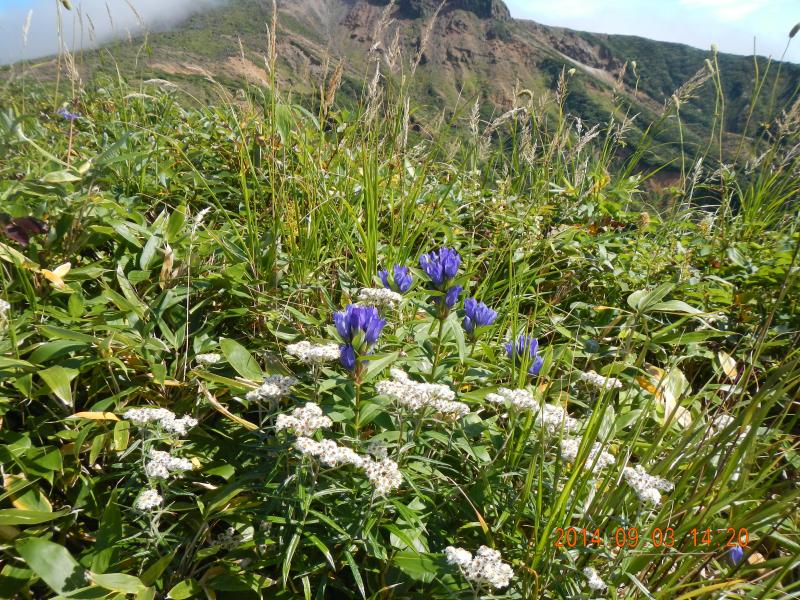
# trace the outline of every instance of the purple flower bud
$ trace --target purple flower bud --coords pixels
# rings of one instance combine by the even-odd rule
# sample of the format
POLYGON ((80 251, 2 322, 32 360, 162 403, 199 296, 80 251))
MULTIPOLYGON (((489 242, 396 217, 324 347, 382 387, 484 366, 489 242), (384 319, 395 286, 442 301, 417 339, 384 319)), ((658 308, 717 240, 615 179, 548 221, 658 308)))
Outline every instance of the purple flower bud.
POLYGON ((411 286, 413 278, 407 267, 400 265, 395 265, 393 268, 393 278, 390 278, 388 270, 384 269, 379 272, 379 276, 385 288, 401 293, 405 293, 411 286))
POLYGON ((727 560, 734 566, 738 564, 743 559, 744 555, 744 551, 742 547, 737 545, 730 548, 726 555, 727 560))
POLYGON ((457 303, 459 295, 460 295, 464 287, 457 285, 449 288, 446 293, 445 298, 445 303, 448 308, 452 308, 457 303))
POLYGON ((352 345, 349 344, 340 346, 340 364, 348 370, 352 371, 355 369, 357 361, 355 351, 352 345))
POLYGON ((516 342, 510 341, 504 344, 507 355, 513 360, 517 358, 526 358, 531 361, 529 366, 528 373, 532 375, 538 375, 543 365, 543 359, 537 355, 538 347, 538 340, 532 336, 520 335, 516 342))
POLYGON ((443 247, 437 250, 421 256, 419 261, 420 266, 429 278, 434 287, 442 291, 448 282, 456 276, 461 262, 461 257, 455 250, 443 247))
POLYGON ((82 116, 78 113, 73 113, 68 110, 64 107, 60 107, 56 112, 56 114, 69 121, 74 121, 82 116))
POLYGON ((485 303, 479 302, 473 298, 467 298, 464 303, 465 315, 464 319, 462 323, 464 329, 468 334, 472 335, 476 327, 488 326, 494 323, 497 317, 496 311, 488 308, 485 303))

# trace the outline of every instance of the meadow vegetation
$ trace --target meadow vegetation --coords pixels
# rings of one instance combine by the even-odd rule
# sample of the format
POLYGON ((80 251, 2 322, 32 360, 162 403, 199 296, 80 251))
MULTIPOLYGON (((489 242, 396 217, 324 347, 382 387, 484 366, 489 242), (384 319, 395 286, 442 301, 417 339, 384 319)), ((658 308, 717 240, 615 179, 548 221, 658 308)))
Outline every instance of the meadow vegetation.
POLYGON ((214 104, 199 103, 173 83, 155 79, 132 86, 121 73, 83 86, 75 72, 54 89, 17 79, 0 94, 0 448, 3 482, 0 511, 0 596, 26 598, 677 598, 787 598, 800 593, 798 409, 800 314, 798 191, 800 187, 800 99, 796 94, 770 106, 769 89, 751 81, 758 113, 736 162, 721 162, 723 140, 714 136, 665 166, 641 161, 666 123, 678 123, 680 107, 702 90, 718 108, 722 101, 717 61, 673 94, 651 125, 633 134, 623 106, 591 128, 569 114, 569 72, 558 70, 555 93, 523 92, 509 112, 486 121, 471 98, 451 109, 468 134, 454 143, 447 120, 417 128, 407 91, 414 61, 391 89, 370 73, 357 108, 338 109, 336 73, 322 83, 314 110, 294 103, 278 84, 218 89, 214 104), (650 180, 668 165, 682 172, 668 191, 655 195, 650 180))

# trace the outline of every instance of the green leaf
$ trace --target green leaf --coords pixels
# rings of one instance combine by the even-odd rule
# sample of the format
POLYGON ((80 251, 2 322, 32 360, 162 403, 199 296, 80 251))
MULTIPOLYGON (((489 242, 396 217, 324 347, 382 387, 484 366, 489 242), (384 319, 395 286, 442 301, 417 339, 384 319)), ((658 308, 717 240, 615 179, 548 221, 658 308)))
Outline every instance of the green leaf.
POLYGON ((144 247, 140 256, 139 264, 141 269, 144 271, 148 271, 154 259, 160 243, 160 238, 156 235, 151 235, 144 247))
POLYGON ((135 594, 146 588, 140 579, 131 575, 120 573, 104 574, 90 573, 90 579, 95 585, 113 591, 130 594, 135 594))
POLYGON ((61 517, 70 511, 67 509, 63 509, 56 512, 27 510, 11 509, 0 509, 0 525, 35 525, 54 520, 61 517))
POLYGON ((246 348, 234 340, 223 338, 220 342, 220 348, 231 366, 243 377, 251 381, 259 381, 263 380, 263 374, 258 364, 246 348))
POLYGON ((43 380, 50 390, 54 394, 63 402, 72 409, 73 401, 70 382, 80 373, 74 369, 69 369, 59 366, 54 366, 38 372, 39 377, 43 380))
POLYGON ((67 549, 48 540, 40 538, 28 538, 19 542, 16 547, 18 552, 28 565, 51 589, 60 594, 86 587, 87 583, 87 572, 72 556, 67 549))
POLYGON ((154 585, 163 572, 172 561, 175 555, 174 551, 160 558, 148 567, 141 576, 141 581, 146 585, 150 586, 154 585))
POLYGON ((399 355, 398 351, 391 353, 376 359, 370 359, 362 377, 362 382, 368 382, 376 377, 398 359, 399 355))
POLYGON ((701 314, 704 312, 693 307, 682 301, 676 300, 669 300, 671 301, 656 303, 649 308, 649 312, 660 312, 687 315, 692 315, 701 314))
POLYGON ((45 183, 56 184, 77 182, 82 178, 67 171, 57 171, 49 173, 43 177, 41 181, 45 183))
POLYGON ((366 598, 364 582, 354 558, 349 551, 345 551, 344 554, 346 561, 347 561, 353 576, 362 598, 366 598))
POLYGON ((435 578, 439 569, 439 564, 430 555, 417 553, 411 550, 401 551, 396 553, 393 560, 394 564, 405 574, 413 580, 428 583, 432 582, 435 578))
POLYGON ((183 600, 192 597, 201 593, 202 589, 198 582, 193 579, 187 579, 174 586, 168 593, 167 598, 174 600, 183 600))

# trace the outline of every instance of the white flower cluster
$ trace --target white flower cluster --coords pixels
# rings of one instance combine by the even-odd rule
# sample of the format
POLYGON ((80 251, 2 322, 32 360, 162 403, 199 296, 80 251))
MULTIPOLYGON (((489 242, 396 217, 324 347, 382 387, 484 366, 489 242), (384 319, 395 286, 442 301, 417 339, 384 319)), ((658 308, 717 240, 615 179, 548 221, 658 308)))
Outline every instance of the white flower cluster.
POLYGON ((648 504, 657 505, 661 502, 661 491, 666 492, 670 491, 675 487, 672 483, 662 478, 648 474, 640 464, 633 467, 625 467, 623 471, 623 475, 626 481, 641 501, 648 504))
POLYGON ((306 437, 301 437, 295 442, 295 446, 302 454, 316 457, 325 465, 333 467, 349 464, 363 470, 373 486, 376 494, 384 496, 401 485, 402 481, 402 476, 397 465, 392 459, 384 458, 377 460, 367 456, 361 456, 351 449, 337 444, 331 440, 323 440, 319 442, 306 437))
POLYGON ((10 310, 11 306, 7 301, 0 299, 0 317, 4 317, 6 313, 10 310))
POLYGON ((313 403, 309 402, 303 407, 299 407, 294 409, 291 415, 282 414, 277 416, 276 425, 276 431, 287 430, 292 430, 297 436, 308 437, 312 436, 318 429, 331 427, 332 423, 331 419, 324 415, 320 407, 313 403))
POLYGON ((445 557, 448 563, 458 566, 466 579, 479 585, 489 585, 498 589, 508 586, 513 575, 513 571, 510 565, 502 562, 502 557, 499 551, 483 546, 478 549, 474 557, 470 552, 462 548, 448 546, 444 551, 445 557))
POLYGON ((338 359, 340 355, 340 351, 338 345, 334 343, 316 344, 316 345, 304 340, 295 344, 291 344, 286 347, 286 351, 291 355, 296 357, 302 362, 309 364, 316 365, 334 361, 338 359))
POLYGON ((190 470, 194 469, 190 460, 173 456, 167 452, 151 449, 149 453, 149 460, 145 466, 145 473, 150 478, 157 478, 168 479, 172 473, 190 470))
POLYGON ((508 403, 512 407, 519 410, 532 410, 537 408, 539 404, 528 390, 524 389, 516 389, 512 390, 507 388, 499 388, 496 393, 490 393, 485 397, 486 401, 496 404, 503 404, 508 403))
POLYGON ((173 412, 163 408, 141 408, 139 409, 130 409, 124 413, 123 418, 130 421, 140 427, 145 427, 152 423, 155 424, 165 431, 184 436, 187 434, 188 430, 197 425, 197 420, 188 416, 177 418, 173 412))
POLYGON ((276 400, 289 394, 291 386, 297 384, 298 380, 292 377, 277 375, 273 375, 265 378, 264 383, 258 388, 247 393, 245 398, 250 401, 265 401, 276 400))
POLYGON ((212 365, 217 363, 221 361, 222 357, 219 353, 204 353, 202 354, 197 354, 195 357, 196 362, 201 365, 212 365))
POLYGON ((366 305, 378 307, 386 307, 393 308, 400 303, 403 299, 402 295, 389 289, 383 288, 364 288, 359 291, 358 298, 359 303, 366 305))
POLYGON ((579 379, 599 389, 621 389, 623 386, 622 382, 618 379, 613 377, 605 377, 592 370, 580 373, 579 379))
POLYGON ((163 499, 155 489, 147 489, 141 493, 135 502, 135 508, 142 512, 151 510, 156 508, 163 503, 163 499))
POLYGON ((595 569, 591 567, 586 567, 583 571, 584 576, 587 578, 589 588, 594 591, 604 591, 607 587, 604 581, 600 578, 595 569))
MULTIPOLYGON (((601 443, 593 443, 591 450, 585 464, 586 468, 590 468, 594 465, 593 472, 597 472, 615 463, 615 457, 602 449, 601 443)), ((581 442, 580 438, 566 438, 561 441, 560 447, 562 459, 568 462, 575 462, 581 442)))
POLYGON ((447 420, 456 420, 469 413, 469 408, 466 404, 454 400, 455 394, 448 386, 439 384, 422 383, 414 381, 402 370, 394 368, 390 370, 393 380, 386 380, 379 382, 376 386, 376 391, 380 394, 393 399, 397 404, 414 412, 420 412, 430 408, 447 420))

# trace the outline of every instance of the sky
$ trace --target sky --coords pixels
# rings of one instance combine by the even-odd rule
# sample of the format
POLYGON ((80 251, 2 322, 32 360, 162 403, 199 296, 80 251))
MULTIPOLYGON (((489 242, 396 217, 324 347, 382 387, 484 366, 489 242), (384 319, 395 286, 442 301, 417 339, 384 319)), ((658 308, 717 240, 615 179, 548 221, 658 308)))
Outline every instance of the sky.
MULTIPOLYGON (((755 43, 756 53, 780 58, 789 40, 788 35, 794 24, 800 22, 800 0, 505 0, 514 17, 536 20, 544 24, 600 33, 613 33, 635 35, 658 40, 685 43, 705 50, 716 44, 721 52, 752 55, 755 43)), ((800 63, 800 34, 793 40, 785 59, 800 63)))
MULTIPOLYGON (((514 17, 532 19, 545 24, 603 33, 615 33, 637 35, 654 39, 685 43, 705 50, 715 43, 722 52, 752 55, 754 47, 758 53, 778 58, 783 54, 790 30, 800 19, 800 0, 506 0, 514 17)), ((218 0, 71 0, 73 11, 58 10, 59 0, 0 0, 0 64, 51 54, 59 50, 57 13, 61 14, 63 37, 74 47, 90 47, 93 41, 105 41, 115 36, 124 36, 137 30, 140 19, 129 6, 133 5, 149 27, 162 26, 218 0), (29 12, 32 16, 25 41, 22 35, 29 12), (78 9, 83 16, 83 28, 76 19, 78 9)), ((789 48, 785 59, 800 63, 800 34, 789 48)))

